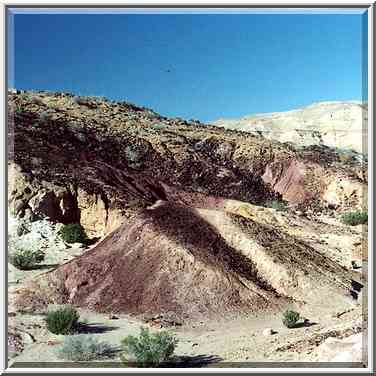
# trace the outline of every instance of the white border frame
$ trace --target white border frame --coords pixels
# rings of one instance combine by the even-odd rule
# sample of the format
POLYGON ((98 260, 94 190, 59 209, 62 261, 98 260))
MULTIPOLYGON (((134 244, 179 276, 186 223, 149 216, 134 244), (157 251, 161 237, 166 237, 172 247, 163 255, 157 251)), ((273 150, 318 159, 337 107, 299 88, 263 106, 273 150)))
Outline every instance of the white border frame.
MULTIPOLYGON (((176 373, 264 373, 303 373, 307 372, 320 373, 373 373, 374 366, 373 351, 373 326, 374 320, 373 315, 373 267, 374 263, 373 250, 373 234, 372 230, 373 218, 373 150, 372 146, 373 138, 373 78, 373 62, 374 48, 373 44, 374 12, 375 4, 368 2, 357 2, 332 0, 330 6, 346 6, 368 7, 368 124, 368 136, 369 168, 368 172, 369 182, 368 198, 369 206, 369 217, 371 225, 371 230, 369 234, 369 243, 368 252, 369 256, 368 289, 368 368, 362 368, 286 368, 174 368, 152 369, 128 368, 5 368, 7 363, 5 356, 6 352, 4 347, 6 338, 5 325, 1 325, 1 337, 5 339, 0 344, 1 355, 0 371, 8 373, 75 373, 176 373)), ((295 5, 299 7, 321 6, 324 10, 329 5, 326 1, 303 2, 294 1, 284 2, 279 0, 258 2, 252 2, 241 0, 237 0, 235 4, 231 4, 219 1, 212 1, 208 0, 204 3, 194 0, 188 3, 184 3, 178 6, 201 6, 213 4, 221 4, 234 7, 238 5, 249 6, 257 6, 278 8, 278 6, 295 5)), ((7 55, 5 40, 5 20, 6 6, 20 5, 45 7, 51 5, 51 1, 41 0, 36 4, 29 4, 25 1, 16 0, 4 2, 0 0, 3 6, 1 16, 3 36, 0 40, 4 58, 1 62, 3 75, 2 89, 0 93, 1 113, 5 114, 6 84, 5 59, 7 55)), ((150 5, 162 5, 154 0, 144 0, 124 2, 117 0, 112 0, 110 4, 104 4, 97 1, 88 2, 81 0, 79 4, 73 0, 67 0, 62 3, 57 2, 54 6, 82 5, 82 7, 89 6, 119 6, 140 5, 140 7, 150 5)), ((6 218, 6 191, 7 187, 6 174, 7 157, 3 150, 4 162, 0 167, 2 183, 4 190, 0 208, 6 218)), ((6 266, 6 227, 1 226, 0 235, 2 247, 1 257, 2 265, 6 266)), ((3 276, 0 287, 0 293, 3 304, 7 308, 5 277, 3 276)), ((5 132, 1 132, 1 145, 6 151, 6 141, 5 132)), ((1 310, 2 323, 5 323, 7 310, 1 310)), ((172 5, 176 5, 176 1, 164 0, 163 5, 172 5)), ((5 115, 3 115, 3 129, 6 129, 5 115)))

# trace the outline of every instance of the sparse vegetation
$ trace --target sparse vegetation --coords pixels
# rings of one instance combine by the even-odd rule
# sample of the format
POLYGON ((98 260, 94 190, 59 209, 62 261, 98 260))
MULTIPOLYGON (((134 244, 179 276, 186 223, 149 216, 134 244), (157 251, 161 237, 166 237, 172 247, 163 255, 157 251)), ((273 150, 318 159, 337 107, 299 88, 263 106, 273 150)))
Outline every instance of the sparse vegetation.
POLYGON ((298 312, 291 310, 286 310, 283 315, 282 321, 284 325, 288 328, 293 328, 296 324, 300 318, 300 314, 298 312))
POLYGON ((281 211, 286 211, 287 209, 287 204, 282 201, 272 200, 274 201, 267 202, 265 206, 269 208, 276 209, 274 210, 281 211))
POLYGON ((147 328, 142 328, 139 337, 129 336, 121 341, 124 352, 120 359, 126 364, 134 362, 140 366, 147 367, 157 366, 164 362, 168 361, 171 357, 177 344, 177 340, 172 335, 167 332, 163 332, 152 334, 147 328))
POLYGON ((68 243, 77 243, 75 242, 85 243, 88 239, 84 229, 81 225, 77 223, 78 224, 67 224, 65 225, 60 229, 59 234, 62 238, 62 239, 68 243))
POLYGON ((152 124, 152 128, 157 130, 161 130, 169 128, 168 124, 163 123, 159 122, 160 123, 156 123, 152 124))
POLYGON ((367 212, 359 211, 354 211, 352 212, 348 212, 342 215, 341 220, 344 224, 350 225, 353 226, 361 224, 364 224, 368 222, 368 214, 367 212))
POLYGON ((64 306, 57 309, 47 312, 46 322, 48 330, 52 333, 57 334, 70 334, 74 332, 78 327, 78 323, 79 315, 76 309, 70 306, 64 306))
POLYGON ((30 101, 31 100, 31 96, 27 93, 23 93, 20 95, 22 100, 26 101, 30 101))
POLYGON ((41 262, 43 261, 45 256, 43 252, 39 250, 30 249, 22 247, 18 247, 20 248, 16 248, 10 253, 8 258, 10 263, 17 268, 21 270, 29 270, 33 268, 41 262))
POLYGON ((59 358, 71 361, 90 361, 101 358, 106 357, 110 357, 114 354, 114 350, 111 345, 105 342, 101 342, 91 335, 83 334, 79 334, 81 335, 68 336, 64 338, 64 341, 60 348, 57 351, 57 355, 59 358))
POLYGON ((127 146, 124 151, 128 161, 133 162, 138 162, 141 160, 141 156, 138 150, 131 146, 127 146))
POLYGON ((21 114, 23 111, 23 107, 21 105, 17 105, 14 112, 17 114, 21 114))

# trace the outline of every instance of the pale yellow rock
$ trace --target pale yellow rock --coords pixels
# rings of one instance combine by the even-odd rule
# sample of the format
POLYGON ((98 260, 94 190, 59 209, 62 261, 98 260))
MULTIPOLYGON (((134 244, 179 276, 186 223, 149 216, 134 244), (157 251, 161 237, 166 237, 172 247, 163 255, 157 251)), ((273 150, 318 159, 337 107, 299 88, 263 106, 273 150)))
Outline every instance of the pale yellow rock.
POLYGON ((102 237, 113 231, 122 224, 124 217, 120 210, 112 208, 106 208, 106 205, 102 198, 98 195, 94 194, 89 195, 83 190, 79 189, 77 195, 77 201, 80 212, 80 222, 89 236, 102 237))
POLYGON ((367 139, 368 109, 367 105, 357 101, 336 102, 324 102, 314 103, 304 108, 288 111, 252 115, 237 119, 222 119, 212 122, 212 124, 229 129, 233 129, 258 134, 262 134, 264 137, 282 142, 292 142, 302 146, 323 144, 328 146, 354 150, 361 153, 367 153, 367 139))
POLYGON ((77 193, 77 201, 80 212, 80 222, 86 231, 89 236, 100 236, 102 237, 105 233, 105 229, 107 221, 107 213, 106 209, 105 204, 101 198, 97 195, 88 195, 84 190, 79 189, 77 193))

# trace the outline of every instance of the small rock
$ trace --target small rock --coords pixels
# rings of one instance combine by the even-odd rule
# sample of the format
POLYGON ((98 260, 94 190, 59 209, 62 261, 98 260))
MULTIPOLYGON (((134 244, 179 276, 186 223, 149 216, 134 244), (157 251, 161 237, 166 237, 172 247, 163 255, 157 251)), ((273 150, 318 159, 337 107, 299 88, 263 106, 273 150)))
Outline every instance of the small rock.
POLYGON ((267 328, 265 329, 264 329, 262 333, 263 333, 264 336, 269 336, 274 334, 274 332, 272 328, 267 328))
POLYGON ((48 340, 47 343, 48 346, 53 346, 57 345, 61 343, 61 341, 53 340, 48 340))
POLYGON ((31 344, 36 342, 35 338, 34 337, 31 333, 24 331, 23 331, 20 333, 23 341, 23 343, 27 344, 31 344))
POLYGON ((192 347, 198 346, 198 343, 194 343, 193 342, 192 347))
POLYGON ((108 318, 110 320, 114 320, 119 319, 119 317, 113 314, 110 314, 108 318))
POLYGON ((16 312, 9 312, 8 315, 8 317, 15 317, 16 316, 16 312))

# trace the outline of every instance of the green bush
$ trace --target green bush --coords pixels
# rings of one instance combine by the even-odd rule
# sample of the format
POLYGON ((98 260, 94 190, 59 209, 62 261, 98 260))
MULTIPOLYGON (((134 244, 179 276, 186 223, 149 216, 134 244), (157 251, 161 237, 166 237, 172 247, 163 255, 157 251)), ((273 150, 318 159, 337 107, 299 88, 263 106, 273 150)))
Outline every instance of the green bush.
POLYGON ((121 358, 124 363, 135 362, 141 366, 156 366, 168 360, 172 355, 177 344, 177 340, 167 332, 163 332, 152 334, 148 329, 142 328, 139 337, 132 336, 128 336, 121 342, 124 352, 121 358))
POLYGON ((61 359, 72 361, 89 361, 100 358, 113 356, 115 350, 108 343, 104 342, 99 342, 96 338, 91 335, 83 334, 79 334, 81 335, 68 336, 64 338, 64 341, 60 348, 57 351, 57 356, 61 359))
POLYGON ((368 214, 367 212, 363 212, 358 210, 359 211, 348 212, 342 215, 341 219, 343 223, 349 225, 353 226, 361 224, 364 224, 368 222, 368 214))
POLYGON ((69 306, 65 306, 52 311, 47 313, 46 321, 47 327, 49 331, 55 334, 71 334, 77 329, 78 325, 79 314, 73 307, 69 306))
POLYGON ((284 312, 282 320, 283 324, 288 328, 293 328, 296 324, 298 321, 300 317, 300 314, 297 312, 292 310, 288 310, 284 312))
POLYGON ((75 242, 85 243, 88 239, 84 229, 81 225, 77 223, 78 224, 67 224, 62 227, 59 232, 59 233, 63 240, 67 242, 68 243, 77 243, 75 242))
POLYGON ((287 206, 284 202, 275 200, 271 201, 266 204, 266 207, 274 209, 278 211, 285 211, 287 210, 287 206))
POLYGON ((10 253, 8 258, 10 263, 17 268, 21 270, 29 270, 34 268, 38 264, 43 261, 45 256, 43 252, 39 250, 28 249, 20 247, 21 248, 17 248, 10 253))

